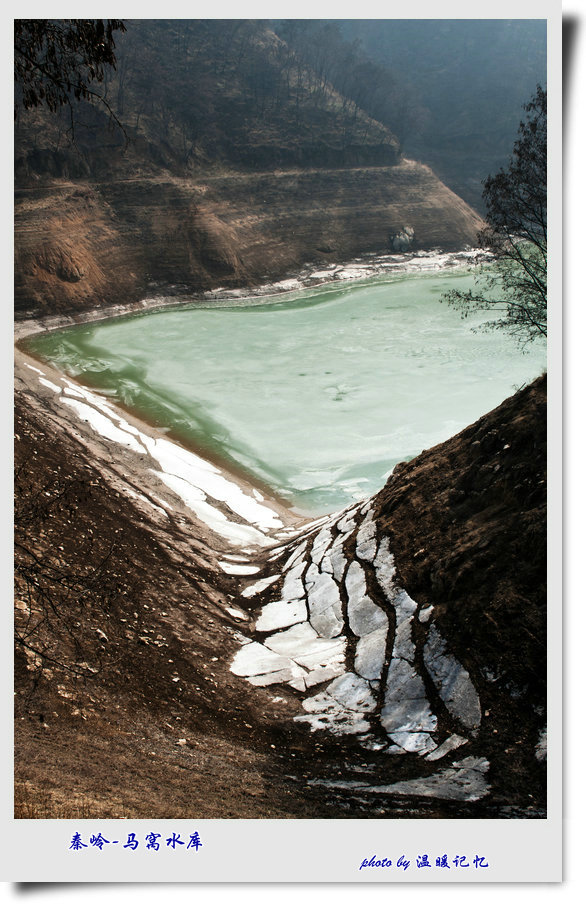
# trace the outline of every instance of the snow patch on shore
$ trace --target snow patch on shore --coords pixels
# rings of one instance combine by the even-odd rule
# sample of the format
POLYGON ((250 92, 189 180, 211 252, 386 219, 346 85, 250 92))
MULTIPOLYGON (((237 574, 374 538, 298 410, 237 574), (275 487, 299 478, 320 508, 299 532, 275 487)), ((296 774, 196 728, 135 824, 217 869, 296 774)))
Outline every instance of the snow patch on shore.
MULTIPOLYGON (((273 543, 267 533, 282 529, 284 524, 275 512, 263 502, 265 498, 255 489, 248 495, 234 482, 225 477, 220 470, 200 457, 163 438, 152 438, 132 425, 98 395, 64 378, 64 385, 60 386, 46 379, 40 369, 26 363, 28 368, 39 375, 39 382, 59 396, 59 401, 70 408, 100 436, 140 455, 151 458, 162 468, 151 470, 164 484, 178 495, 187 507, 215 533, 235 546, 251 545, 265 547, 273 543), (237 519, 233 520, 215 504, 223 505, 228 513, 234 514, 237 519)), ((246 571, 232 569, 232 573, 256 573, 258 568, 246 568, 246 571)))

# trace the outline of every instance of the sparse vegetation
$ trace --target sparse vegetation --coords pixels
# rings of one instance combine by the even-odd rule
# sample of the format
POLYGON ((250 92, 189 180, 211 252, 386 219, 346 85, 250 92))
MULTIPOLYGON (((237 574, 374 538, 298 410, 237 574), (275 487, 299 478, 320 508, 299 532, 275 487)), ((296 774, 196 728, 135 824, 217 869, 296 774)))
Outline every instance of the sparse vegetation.
POLYGON ((536 94, 525 107, 531 117, 520 124, 519 133, 508 168, 486 179, 484 193, 487 209, 487 226, 479 235, 479 244, 494 255, 494 262, 479 269, 477 283, 484 283, 483 290, 462 292, 453 290, 446 295, 447 302, 459 309, 464 317, 473 309, 497 313, 498 317, 485 323, 485 328, 505 329, 523 343, 547 336, 547 94, 539 85, 536 94))

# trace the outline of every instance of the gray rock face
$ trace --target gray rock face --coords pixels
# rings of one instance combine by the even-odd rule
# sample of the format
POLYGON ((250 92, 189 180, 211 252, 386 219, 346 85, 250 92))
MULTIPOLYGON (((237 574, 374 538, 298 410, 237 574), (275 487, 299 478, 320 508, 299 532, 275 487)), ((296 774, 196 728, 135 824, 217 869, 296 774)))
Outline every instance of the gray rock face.
POLYGON ((411 248, 414 238, 414 229, 408 225, 395 232, 391 232, 389 235, 389 242, 391 249, 395 252, 406 252, 411 248))

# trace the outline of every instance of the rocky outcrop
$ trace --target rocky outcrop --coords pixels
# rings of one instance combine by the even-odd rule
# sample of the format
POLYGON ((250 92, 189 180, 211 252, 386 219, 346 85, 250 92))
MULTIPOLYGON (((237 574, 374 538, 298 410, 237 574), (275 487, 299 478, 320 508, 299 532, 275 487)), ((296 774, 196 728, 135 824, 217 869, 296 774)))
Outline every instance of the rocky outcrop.
POLYGON ((391 232, 389 235, 389 243, 392 250, 396 252, 405 252, 412 248, 414 240, 414 228, 407 226, 396 232, 391 232))

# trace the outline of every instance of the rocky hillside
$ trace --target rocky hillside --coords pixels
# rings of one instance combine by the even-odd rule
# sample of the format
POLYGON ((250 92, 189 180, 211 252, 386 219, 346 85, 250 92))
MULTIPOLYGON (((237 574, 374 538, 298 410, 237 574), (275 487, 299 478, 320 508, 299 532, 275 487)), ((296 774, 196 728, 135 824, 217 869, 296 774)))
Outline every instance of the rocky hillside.
POLYGON ((130 23, 117 48, 118 68, 103 85, 106 99, 123 128, 109 120, 106 108, 80 104, 73 111, 73 136, 69 119, 37 111, 21 112, 16 131, 15 294, 17 313, 68 311, 135 301, 156 287, 168 292, 179 284, 185 292, 199 292, 215 286, 248 285, 285 276, 308 262, 333 262, 368 251, 390 251, 393 237, 409 226, 412 249, 439 247, 451 250, 474 244, 482 220, 423 165, 401 159, 397 139, 390 131, 324 83, 264 24, 210 20, 184 23, 142 20, 130 23))

